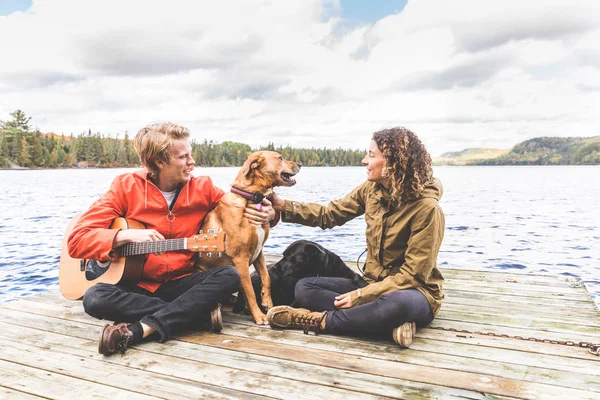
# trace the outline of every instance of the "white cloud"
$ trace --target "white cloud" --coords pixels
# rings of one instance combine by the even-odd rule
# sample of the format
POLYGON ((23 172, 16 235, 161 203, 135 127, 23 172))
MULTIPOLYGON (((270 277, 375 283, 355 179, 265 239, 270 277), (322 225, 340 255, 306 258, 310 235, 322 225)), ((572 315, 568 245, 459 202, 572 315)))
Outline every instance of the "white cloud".
POLYGON ((31 9, 0 18, 0 45, 4 50, 0 68, 0 120, 19 107, 24 110, 41 130, 76 134, 89 129, 109 134, 133 133, 150 121, 171 120, 188 126, 198 140, 237 140, 256 146, 265 144, 365 148, 372 131, 400 124, 415 130, 434 155, 467 147, 507 147, 534 136, 586 136, 600 134, 600 3, 586 0, 508 0, 500 2, 469 0, 411 0, 401 13, 387 16, 373 25, 340 30, 340 18, 327 16, 328 10, 340 10, 337 1, 297 0, 278 2, 263 0, 229 1, 121 1, 35 0, 31 9))

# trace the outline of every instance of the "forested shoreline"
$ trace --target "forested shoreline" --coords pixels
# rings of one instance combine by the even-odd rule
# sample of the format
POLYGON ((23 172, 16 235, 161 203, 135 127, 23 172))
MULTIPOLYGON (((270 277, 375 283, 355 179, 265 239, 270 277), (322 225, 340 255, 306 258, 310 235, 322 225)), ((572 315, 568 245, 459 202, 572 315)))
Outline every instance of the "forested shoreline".
MULTIPOLYGON (((11 113, 12 121, 0 121, 0 169, 76 168, 94 167, 99 168, 136 167, 140 165, 138 157, 134 149, 132 138, 126 133, 122 136, 113 137, 90 131, 79 135, 67 135, 45 134, 29 128, 29 119, 21 109, 11 113)), ((202 142, 192 141, 192 154, 198 167, 220 167, 241 166, 251 152, 258 150, 271 150, 279 152, 286 159, 299 162, 306 166, 359 166, 365 151, 344 149, 310 148, 275 147, 273 143, 254 150, 248 145, 243 143, 227 141, 220 143, 205 140, 202 142)))
MULTIPOLYGON (((134 149, 132 138, 127 133, 114 137, 89 130, 76 136, 72 134, 68 136, 42 133, 38 130, 32 130, 29 125, 30 118, 21 109, 10 114, 13 120, 0 122, 0 169, 81 168, 103 168, 136 167, 140 166, 138 157, 134 149)), ((457 152, 449 152, 433 159, 433 165, 600 165, 600 136, 592 137, 541 137, 527 140, 516 145, 509 150, 485 149, 467 149, 457 152)), ((306 166, 360 166, 365 154, 363 150, 344 149, 275 147, 273 143, 254 149, 244 143, 228 141, 220 143, 205 140, 200 142, 192 140, 192 154, 198 167, 230 167, 241 166, 251 152, 259 150, 271 150, 279 152, 286 159, 299 162, 306 166)))

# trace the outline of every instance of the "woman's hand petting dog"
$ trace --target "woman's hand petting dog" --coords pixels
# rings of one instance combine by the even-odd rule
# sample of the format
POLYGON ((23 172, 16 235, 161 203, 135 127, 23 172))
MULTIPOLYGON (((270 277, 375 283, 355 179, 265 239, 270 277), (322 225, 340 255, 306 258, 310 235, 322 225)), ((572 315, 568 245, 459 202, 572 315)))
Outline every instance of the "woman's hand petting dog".
POLYGON ((271 203, 268 199, 264 199, 262 203, 254 204, 250 204, 246 206, 244 213, 244 217, 246 217, 252 226, 261 226, 267 224, 275 218, 276 213, 271 203))

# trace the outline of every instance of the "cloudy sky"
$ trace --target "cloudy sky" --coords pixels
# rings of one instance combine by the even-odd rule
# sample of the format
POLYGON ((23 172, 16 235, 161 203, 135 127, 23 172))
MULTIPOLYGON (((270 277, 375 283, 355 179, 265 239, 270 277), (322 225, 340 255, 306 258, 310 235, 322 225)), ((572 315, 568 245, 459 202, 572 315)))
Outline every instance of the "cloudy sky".
POLYGON ((77 134, 88 130, 112 135, 135 132, 149 122, 168 120, 190 127, 196 140, 241 141, 256 147, 265 144, 366 149, 372 131, 402 125, 416 132, 434 155, 470 147, 509 148, 520 141, 539 136, 587 136, 600 135, 600 0, 387 0, 258 0, 221 1, 162 0, 0 0, 0 119, 6 120, 14 109, 23 109, 42 132, 77 134))

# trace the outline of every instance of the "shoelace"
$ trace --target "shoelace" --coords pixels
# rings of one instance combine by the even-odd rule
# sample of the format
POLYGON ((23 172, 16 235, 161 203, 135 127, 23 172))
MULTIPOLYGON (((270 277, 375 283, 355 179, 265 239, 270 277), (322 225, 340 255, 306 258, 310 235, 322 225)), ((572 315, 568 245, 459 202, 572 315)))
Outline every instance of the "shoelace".
POLYGON ((125 338, 124 340, 120 340, 117 344, 116 349, 120 352, 121 356, 123 356, 127 349, 129 341, 130 341, 130 336, 128 333, 128 328, 126 327, 121 327, 119 330, 122 331, 123 328, 125 329, 125 330, 124 334, 125 338))
POLYGON ((298 315, 292 316, 292 323, 302 328, 305 335, 311 330, 317 335, 322 332, 321 323, 324 318, 325 318, 326 314, 324 314, 320 317, 308 316, 298 315))

